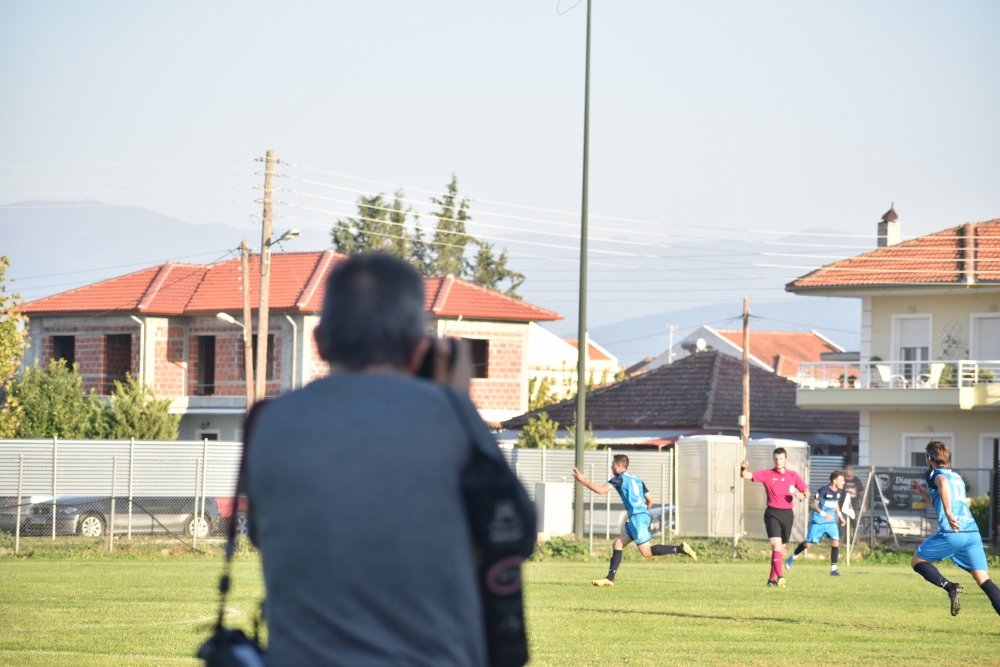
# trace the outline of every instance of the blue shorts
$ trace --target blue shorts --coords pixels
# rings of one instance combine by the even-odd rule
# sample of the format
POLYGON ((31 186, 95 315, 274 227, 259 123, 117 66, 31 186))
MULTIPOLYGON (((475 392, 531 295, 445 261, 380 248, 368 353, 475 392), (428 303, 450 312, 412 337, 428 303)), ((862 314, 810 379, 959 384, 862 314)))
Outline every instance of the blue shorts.
POLYGON ((652 534, 650 530, 650 523, 651 521, 649 513, 635 514, 629 518, 625 525, 625 529, 629 538, 638 545, 642 545, 652 539, 652 534))
POLYGON ((978 531, 960 532, 943 532, 939 531, 926 539, 918 548, 914 554, 925 561, 939 561, 950 557, 957 566, 967 571, 976 570, 986 571, 988 567, 981 536, 978 531))
POLYGON ((809 525, 808 533, 805 541, 813 544, 818 543, 822 540, 824 536, 828 536, 832 541, 840 539, 838 523, 832 523, 812 524, 809 525))

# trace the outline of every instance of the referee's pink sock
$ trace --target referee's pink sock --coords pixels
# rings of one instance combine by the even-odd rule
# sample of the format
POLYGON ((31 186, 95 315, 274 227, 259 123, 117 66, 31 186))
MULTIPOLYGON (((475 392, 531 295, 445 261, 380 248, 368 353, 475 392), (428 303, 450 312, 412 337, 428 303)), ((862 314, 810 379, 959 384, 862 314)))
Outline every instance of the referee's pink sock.
POLYGON ((774 579, 783 577, 783 564, 782 553, 779 551, 772 551, 772 574, 774 579))

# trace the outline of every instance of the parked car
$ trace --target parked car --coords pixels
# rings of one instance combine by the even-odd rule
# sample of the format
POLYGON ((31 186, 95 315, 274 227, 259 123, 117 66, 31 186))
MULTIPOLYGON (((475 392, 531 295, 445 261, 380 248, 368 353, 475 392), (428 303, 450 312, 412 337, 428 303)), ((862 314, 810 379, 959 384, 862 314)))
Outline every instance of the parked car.
MULTIPOLYGON (((204 514, 196 514, 195 497, 171 496, 138 496, 132 498, 130 515, 129 498, 116 497, 112 511, 112 498, 93 496, 60 496, 55 499, 55 525, 57 535, 80 535, 88 537, 103 537, 111 525, 115 533, 173 533, 204 537, 219 530, 221 516, 214 497, 204 497, 204 514)), ((22 523, 22 530, 27 534, 51 534, 53 522, 53 501, 49 499, 29 505, 22 523)))
POLYGON ((247 497, 244 495, 240 495, 235 502, 233 496, 218 496, 214 498, 220 514, 219 528, 219 532, 226 536, 228 529, 229 521, 235 521, 236 535, 243 536, 247 535, 248 530, 247 521, 247 497))

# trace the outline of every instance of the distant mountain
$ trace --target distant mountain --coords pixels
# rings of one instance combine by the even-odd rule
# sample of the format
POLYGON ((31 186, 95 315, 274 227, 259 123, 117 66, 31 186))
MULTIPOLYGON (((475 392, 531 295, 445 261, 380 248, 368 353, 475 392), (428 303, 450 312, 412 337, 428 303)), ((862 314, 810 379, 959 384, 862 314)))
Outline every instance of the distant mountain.
MULTIPOLYGON (((680 342, 688 333, 705 324, 724 329, 740 329, 742 325, 740 305, 717 304, 632 318, 593 329, 590 333, 593 340, 617 356, 625 367, 649 356, 656 356, 668 348, 668 328, 672 323, 677 327, 674 333, 674 343, 680 342)), ((777 331, 815 330, 847 350, 857 350, 860 342, 860 300, 847 298, 811 297, 790 295, 785 299, 768 302, 751 302, 751 329, 777 331)))
MULTIPOLYGON (((145 209, 133 207, 106 206, 94 201, 16 202, 0 207, 0 254, 9 256, 11 263, 7 276, 15 281, 12 287, 27 301, 170 261, 209 263, 233 256, 243 238, 255 249, 260 246, 260 230, 249 225, 243 229, 223 224, 192 224, 145 209)), ((324 246, 325 239, 309 239, 304 235, 286 247, 290 250, 313 250, 324 246)))

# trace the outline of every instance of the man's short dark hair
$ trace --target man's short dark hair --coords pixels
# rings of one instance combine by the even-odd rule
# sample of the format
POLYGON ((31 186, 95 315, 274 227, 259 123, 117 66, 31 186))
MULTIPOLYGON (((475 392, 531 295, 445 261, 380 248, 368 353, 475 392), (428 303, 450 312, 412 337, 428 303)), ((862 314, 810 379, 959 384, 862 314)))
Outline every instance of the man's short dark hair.
POLYGON ((629 463, 629 457, 624 454, 618 454, 613 456, 613 462, 622 465, 626 469, 628 469, 629 463))
POLYGON ((773 451, 773 455, 782 454, 788 455, 787 454, 786 450, 782 447, 778 447, 773 451))
POLYGON ((831 484, 838 476, 844 476, 844 472, 840 470, 834 470, 830 475, 830 480, 831 484))
POLYGON ((397 257, 383 253, 368 253, 354 256, 337 264, 328 276, 318 335, 319 352, 326 361, 352 371, 383 364, 404 369, 415 346, 425 334, 424 293, 423 279, 413 267, 397 257))

